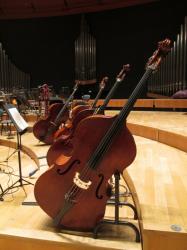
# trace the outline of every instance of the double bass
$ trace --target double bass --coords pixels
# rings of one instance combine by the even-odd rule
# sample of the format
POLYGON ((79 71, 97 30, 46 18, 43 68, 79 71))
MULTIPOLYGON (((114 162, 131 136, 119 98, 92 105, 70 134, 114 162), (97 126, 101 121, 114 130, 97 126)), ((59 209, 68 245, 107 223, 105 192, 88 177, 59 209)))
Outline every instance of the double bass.
MULTIPOLYGON (((71 143, 72 142, 68 140, 73 137, 74 132, 80 121, 89 116, 95 114, 103 114, 105 109, 109 102, 115 91, 119 85, 124 79, 126 75, 126 74, 130 69, 130 64, 125 64, 127 65, 123 65, 123 67, 119 74, 117 75, 115 84, 113 86, 109 92, 102 105, 98 108, 96 108, 96 101, 94 101, 93 105, 88 110, 88 108, 81 111, 75 116, 72 122, 72 126, 64 131, 64 132, 51 146, 48 151, 46 157, 48 165, 49 166, 51 166, 55 161, 61 153, 65 151, 66 155, 71 155, 73 149, 71 143)), ((102 80, 100 85, 102 86, 106 84, 106 81, 108 81, 108 77, 104 77, 102 80)))
POLYGON ((84 231, 91 230, 103 219, 105 212, 106 204, 109 197, 109 186, 108 181, 116 171, 121 172, 132 163, 136 155, 136 146, 132 135, 127 128, 125 124, 126 119, 132 108, 136 100, 145 86, 147 81, 160 64, 163 58, 167 55, 170 50, 171 41, 168 38, 163 41, 158 43, 158 48, 149 60, 147 64, 146 70, 143 76, 132 93, 126 104, 118 115, 114 117, 110 117, 101 115, 90 116, 80 122, 76 129, 72 142, 74 148, 72 156, 61 155, 52 167, 51 167, 39 177, 35 185, 34 192, 36 200, 41 208, 53 219, 54 225, 67 229, 84 231))
POLYGON ((33 133, 34 135, 38 140, 43 142, 47 144, 52 144, 54 140, 54 135, 57 130, 58 130, 60 125, 64 123, 68 119, 69 115, 68 105, 73 98, 76 91, 77 91, 79 83, 79 81, 76 81, 76 83, 73 89, 73 91, 72 93, 66 101, 65 104, 59 103, 52 104, 49 108, 49 115, 45 118, 40 120, 34 124, 33 129, 33 133))

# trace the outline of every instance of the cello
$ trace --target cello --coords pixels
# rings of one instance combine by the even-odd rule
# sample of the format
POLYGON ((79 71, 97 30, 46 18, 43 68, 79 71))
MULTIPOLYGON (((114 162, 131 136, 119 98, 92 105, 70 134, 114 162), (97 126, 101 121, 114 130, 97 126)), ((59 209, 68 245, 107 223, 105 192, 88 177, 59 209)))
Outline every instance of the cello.
POLYGON ((59 103, 52 104, 49 108, 49 116, 45 118, 40 120, 34 124, 33 129, 33 133, 36 138, 41 141, 47 144, 52 144, 54 140, 54 135, 57 130, 58 130, 59 126, 67 120, 69 116, 69 113, 68 106, 71 100, 73 99, 74 95, 78 88, 79 82, 80 81, 76 81, 74 88, 72 93, 66 101, 65 104, 59 103))
MULTIPOLYGON (((106 107, 115 91, 119 85, 124 79, 126 75, 126 73, 130 70, 130 66, 128 63, 127 65, 123 65, 123 67, 119 74, 117 75, 115 84, 112 87, 104 101, 103 105, 96 109, 96 102, 93 103, 92 107, 88 109, 88 108, 81 111, 75 116, 72 122, 72 126, 62 134, 61 135, 51 146, 48 151, 46 157, 48 165, 49 166, 51 166, 55 161, 61 153, 65 151, 66 156, 67 155, 71 155, 73 149, 71 144, 68 140, 73 137, 73 134, 76 128, 80 121, 89 116, 95 114, 103 114, 106 107)), ((108 77, 104 77, 101 82, 101 85, 106 84, 106 81, 108 81, 108 77)))
POLYGON ((132 135, 129 131, 124 123, 136 100, 145 86, 147 81, 160 64, 163 58, 170 52, 171 42, 168 38, 163 41, 158 43, 158 48, 148 62, 146 67, 146 71, 135 88, 127 102, 118 115, 114 117, 110 117, 101 115, 90 116, 80 122, 75 131, 76 136, 72 140, 74 150, 72 156, 68 157, 64 155, 60 156, 53 166, 52 166, 39 177, 35 185, 34 192, 36 200, 41 208, 52 218, 55 226, 61 227, 67 229, 85 231, 92 230, 104 217, 106 205, 109 195, 108 191, 109 187, 108 181, 113 174, 117 171, 121 173, 127 167, 133 162, 136 154, 136 146, 132 135))

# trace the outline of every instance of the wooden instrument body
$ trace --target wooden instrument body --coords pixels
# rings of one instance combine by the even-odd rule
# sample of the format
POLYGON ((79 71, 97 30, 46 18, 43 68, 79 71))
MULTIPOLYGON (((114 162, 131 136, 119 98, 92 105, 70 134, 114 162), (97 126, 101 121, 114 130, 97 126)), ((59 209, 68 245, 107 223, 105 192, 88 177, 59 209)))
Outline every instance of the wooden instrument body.
POLYGON ((46 157, 47 163, 49 167, 53 164, 55 163, 55 162, 61 154, 63 154, 67 156, 71 156, 73 151, 73 146, 71 140, 69 139, 69 135, 68 137, 64 136, 62 136, 54 142, 50 147, 48 150, 46 157))
POLYGON ((73 121, 80 112, 86 109, 89 109, 90 106, 88 105, 78 105, 74 107, 71 111, 71 117, 69 123, 69 125, 67 126, 61 127, 63 128, 58 129, 54 135, 54 138, 55 140, 59 138, 64 135, 70 135, 71 133, 72 125, 73 121))
MULTIPOLYGON (((61 109, 63 108, 64 104, 62 103, 54 103, 56 104, 52 104, 49 109, 49 114, 47 117, 36 122, 33 127, 33 133, 36 138, 41 141, 47 144, 52 144, 54 140, 54 135, 57 130, 58 130, 59 126, 55 126, 55 121, 61 109), (51 132, 50 130, 51 128, 51 132)), ((60 118, 60 122, 63 123, 67 120, 69 115, 69 111, 67 109, 60 118)))
MULTIPOLYGON (((91 108, 87 109, 89 108, 85 109, 79 112, 74 118, 72 122, 72 130, 71 134, 73 134, 76 128, 80 122, 82 120, 89 116, 92 116, 94 114, 95 110, 96 109, 91 108)), ((104 114, 104 113, 105 112, 101 113, 104 114)))
POLYGON ((90 107, 90 105, 86 104, 84 105, 78 105, 73 108, 71 114, 72 120, 74 120, 77 115, 82 111, 86 109, 89 109, 90 107))
POLYGON ((76 114, 72 122, 72 126, 70 128, 66 128, 65 125, 61 130, 61 134, 57 140, 52 144, 47 153, 46 157, 48 165, 49 166, 51 166, 63 151, 63 154, 68 155, 68 156, 71 155, 72 150, 72 146, 70 141, 67 141, 74 136, 74 132, 79 123, 84 119, 89 116, 92 116, 95 111, 95 109, 85 109, 76 114))
MULTIPOLYGON (((65 196, 73 184, 73 180, 76 172, 80 172, 84 169, 87 162, 95 150, 99 143, 114 121, 115 117, 107 117, 100 115, 95 115, 82 120, 76 128, 75 135, 71 141, 73 147, 71 156, 67 156, 62 153, 58 158, 53 166, 40 176, 35 185, 34 193, 37 201, 41 208, 50 216, 54 219, 64 205, 65 201, 65 196)), ((60 225, 66 228, 77 230, 92 230, 104 216, 106 204, 109 197, 108 192, 108 181, 113 174, 117 171, 122 172, 127 166, 131 164, 135 157, 136 153, 136 148, 134 140, 131 134, 125 126, 123 126, 120 132, 114 139, 110 147, 95 170, 88 168, 88 175, 84 180, 85 182, 90 181, 92 182, 89 188, 86 190, 79 188, 77 189, 81 192, 81 196, 75 194, 72 198, 76 200, 75 204, 68 211, 61 219, 60 225)))

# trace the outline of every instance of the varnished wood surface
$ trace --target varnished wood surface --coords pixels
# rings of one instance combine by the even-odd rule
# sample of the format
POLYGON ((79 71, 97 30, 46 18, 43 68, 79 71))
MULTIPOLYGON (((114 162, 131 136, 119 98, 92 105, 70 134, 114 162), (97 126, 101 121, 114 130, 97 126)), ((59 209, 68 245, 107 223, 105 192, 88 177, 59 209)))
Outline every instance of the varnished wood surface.
MULTIPOLYGON (((157 111, 132 111, 128 117, 127 121, 127 125, 130 130, 132 134, 145 137, 160 142, 187 152, 187 112, 167 112, 161 111, 163 112, 157 111)), ((106 114, 111 115, 115 115, 120 111, 106 111, 106 114)))
MULTIPOLYGON (((186 183, 187 169, 187 154, 183 151, 156 141, 135 136, 137 148, 137 155, 135 161, 124 172, 124 177, 132 192, 138 206, 143 237, 143 250, 187 250, 187 187, 186 183), (174 231, 176 225, 181 230, 178 232, 174 231)), ((141 245, 133 242, 132 232, 129 240, 126 233, 122 232, 122 237, 127 237, 124 239, 107 238, 108 234, 104 239, 95 240, 89 237, 65 235, 54 231, 51 220, 38 206, 24 206, 20 205, 25 198, 24 191, 21 189, 15 193, 13 201, 0 202, 0 249, 7 250, 14 246, 14 249, 31 249, 31 245, 36 249, 85 249, 96 249, 100 248, 105 249, 126 249, 128 250, 141 249, 141 245)), ((162 112, 144 112, 136 111, 131 113, 128 119, 128 123, 150 127, 154 130, 156 128, 166 132, 167 137, 173 133, 180 138, 181 134, 186 138, 186 124, 186 114, 182 112, 178 113, 162 112)), ((47 149, 46 146, 37 146, 37 141, 32 141, 32 134, 23 136, 23 144, 29 145, 37 155, 42 156, 47 149)), ((45 168, 41 167, 34 177, 33 182, 45 168)), ((24 170, 28 173, 27 167, 30 164, 30 160, 24 164, 24 170)), ((26 189, 28 193, 32 191, 32 187, 27 185, 26 189)), ((125 216, 129 217, 129 211, 125 216)), ((112 215, 109 212, 108 216, 112 215)))
POLYGON ((187 157, 186 153, 175 148, 162 144, 158 142, 139 137, 136 138, 137 146, 137 156, 134 162, 127 170, 134 184, 138 198, 142 217, 143 239, 144 249, 158 249, 162 250, 169 249, 167 250, 176 249, 187 249, 187 187, 186 183, 187 169, 187 157), (173 224, 179 226, 181 232, 175 232, 172 228, 173 224), (162 243, 160 242, 159 238, 162 238, 162 243), (156 237, 155 233, 157 234, 158 238, 156 237), (167 238, 169 242, 166 241, 167 238))
MULTIPOLYGON (((129 115, 126 122, 130 123, 147 126, 148 127, 155 128, 169 132, 178 133, 176 134, 187 136, 187 112, 176 112, 156 111, 132 111, 129 115)), ((114 115, 118 113, 120 111, 106 111, 106 114, 110 115, 114 115)))

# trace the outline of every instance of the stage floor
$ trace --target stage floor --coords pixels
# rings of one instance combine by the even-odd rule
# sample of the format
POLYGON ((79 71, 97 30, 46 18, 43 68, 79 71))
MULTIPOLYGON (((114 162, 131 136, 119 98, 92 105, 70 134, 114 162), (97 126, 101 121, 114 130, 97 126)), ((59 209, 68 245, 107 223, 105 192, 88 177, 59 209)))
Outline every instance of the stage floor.
MULTIPOLYGON (((153 128, 164 130, 168 132, 172 132, 180 135, 187 136, 187 112, 176 112, 170 111, 172 112, 158 111, 132 111, 129 115, 126 122, 130 123, 142 125, 153 128)), ((114 115, 119 112, 113 111, 107 111, 106 114, 113 115, 114 115)))
MULTIPOLYGON (((186 183, 187 171, 186 167, 187 163, 187 154, 183 151, 159 142, 138 136, 134 136, 137 147, 137 155, 135 161, 124 172, 124 178, 131 187, 128 177, 132 180, 135 189, 133 194, 138 200, 138 205, 141 213, 140 221, 143 238, 143 244, 144 250, 172 250, 174 249, 187 250, 187 198, 187 187, 186 183)), ((35 250, 44 249, 117 249, 134 250, 142 249, 141 243, 135 243, 135 235, 132 229, 116 226, 111 228, 106 226, 99 234, 98 239, 93 239, 92 234, 84 234, 74 235, 61 232, 55 230, 52 224, 52 220, 35 204, 30 202, 33 198, 33 185, 27 185, 22 188, 12 190, 9 194, 4 196, 4 201, 0 202, 0 249, 5 250, 11 249, 28 250, 35 248, 35 250)), ((167 112, 133 111, 128 118, 128 123, 133 123, 164 130, 180 135, 187 136, 187 126, 186 113, 178 112, 167 112)), ((17 180, 18 168, 17 153, 13 154, 7 162, 6 159, 14 150, 10 148, 2 145, 5 139, 7 142, 6 136, 2 136, 0 142, 2 146, 0 146, 0 183, 3 190, 17 180)), ((27 178, 32 171, 38 168, 35 161, 22 152, 22 163, 23 175, 25 179, 34 184, 39 175, 48 168, 44 159, 39 160, 41 167, 31 178, 27 178)), ((31 133, 27 133, 22 136, 22 143, 31 149, 37 157, 45 156, 49 146, 43 145, 37 141, 31 133)), ((121 217, 126 220, 132 221, 138 226, 138 222, 133 220, 133 215, 132 211, 124 207, 119 209, 121 217)), ((112 218, 114 214, 113 208, 107 208, 106 215, 107 218, 112 218)), ((108 112, 113 115, 113 111, 108 112)))

